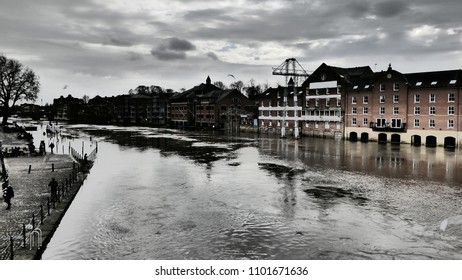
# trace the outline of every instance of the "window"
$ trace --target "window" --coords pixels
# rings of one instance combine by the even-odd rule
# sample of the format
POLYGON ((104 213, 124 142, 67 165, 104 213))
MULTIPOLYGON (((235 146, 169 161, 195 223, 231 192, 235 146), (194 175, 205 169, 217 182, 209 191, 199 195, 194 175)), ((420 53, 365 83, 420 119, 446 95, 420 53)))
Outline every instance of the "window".
POLYGON ((454 120, 448 120, 448 128, 454 128, 454 120))
POLYGON ((356 107, 352 107, 352 114, 356 114, 357 112, 357 108, 356 107))
POLYGON ((420 120, 418 119, 414 119, 414 127, 418 128, 419 126, 420 128, 420 120))
POLYGON ((380 97, 380 103, 385 103, 385 97, 386 96, 382 95, 380 97))
POLYGON ((402 128, 402 124, 401 119, 400 119, 394 118, 396 119, 391 119, 391 127, 394 128, 402 128))
POLYGON ((326 95, 330 94, 330 92, 329 88, 326 88, 326 95))
POLYGON ((368 96, 363 96, 363 104, 368 104, 368 96))
POLYGON ((414 107, 414 115, 420 115, 420 108, 421 107, 418 106, 414 107))
POLYGON ((437 81, 433 81, 432 80, 431 85, 436 85, 437 83, 437 81))
POLYGON ((323 128, 327 129, 330 129, 330 122, 326 121, 325 123, 325 127, 323 128))
POLYGON ((268 104, 269 107, 272 107, 272 101, 269 101, 268 104))
POLYGON ((414 103, 420 103, 420 94, 415 94, 414 97, 414 103))
POLYGON ((395 115, 399 114, 399 107, 393 107, 393 114, 395 115))
POLYGON ((383 83, 381 83, 380 86, 380 90, 381 92, 385 91, 386 87, 387 86, 383 83))
POLYGON ((352 118, 352 125, 356 125, 357 123, 357 119, 356 118, 352 118))
POLYGON ((376 125, 379 129, 380 128, 386 127, 386 119, 382 118, 380 118, 376 120, 376 125))
POLYGON ((319 128, 319 122, 315 122, 315 128, 319 128))
POLYGON ((364 118, 363 121, 363 125, 366 126, 368 125, 368 118, 364 118))
POLYGON ((385 107, 380 107, 379 115, 380 113, 380 115, 384 115, 385 113, 385 107))
POLYGON ((436 95, 432 93, 429 95, 429 102, 434 103, 435 103, 436 99, 436 95))
POLYGON ((421 86, 422 84, 422 82, 416 82, 416 86, 421 86))
POLYGON ((326 108, 327 107, 331 106, 330 105, 330 100, 328 97, 325 101, 326 108))
POLYGON ((451 80, 449 83, 449 85, 453 85, 456 84, 457 80, 451 80))
POLYGON ((319 89, 316 89, 316 90, 315 94, 318 95, 319 95, 319 89))
POLYGON ((319 99, 315 99, 315 107, 318 107, 319 105, 319 99))
POLYGON ((429 122, 429 126, 430 128, 434 128, 435 126, 435 120, 434 119, 430 119, 429 122))
POLYGON ((429 115, 435 115, 436 111, 436 110, 435 106, 431 106, 430 108, 429 106, 429 115))
POLYGON ((393 95, 393 103, 398 103, 399 101, 399 95, 393 95))
POLYGON ((272 126, 272 121, 270 119, 269 124, 269 126, 272 126))
POLYGON ((368 107, 364 107, 363 110, 363 114, 368 114, 368 107))
POLYGON ((453 106, 449 106, 448 109, 448 115, 454 115, 455 111, 455 107, 453 106))
POLYGON ((356 96, 352 96, 352 104, 357 104, 357 100, 356 96))
POLYGON ((455 102, 455 94, 453 93, 448 93, 448 102, 455 102))
POLYGON ((393 85, 393 91, 399 91, 399 83, 397 82, 396 81, 393 85))

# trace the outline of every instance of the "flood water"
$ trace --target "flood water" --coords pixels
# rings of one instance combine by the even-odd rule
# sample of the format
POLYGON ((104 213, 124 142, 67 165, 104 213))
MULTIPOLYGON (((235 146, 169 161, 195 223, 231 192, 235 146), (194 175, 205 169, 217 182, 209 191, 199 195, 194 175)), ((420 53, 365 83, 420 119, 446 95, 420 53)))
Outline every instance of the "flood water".
POLYGON ((460 171, 460 152, 434 148, 356 143, 307 137, 297 140, 250 134, 231 137, 222 135, 150 128, 78 125, 66 127, 64 132, 74 134, 76 141, 97 140, 99 151, 94 166, 45 251, 42 259, 317 259, 462 259, 462 175, 460 171))

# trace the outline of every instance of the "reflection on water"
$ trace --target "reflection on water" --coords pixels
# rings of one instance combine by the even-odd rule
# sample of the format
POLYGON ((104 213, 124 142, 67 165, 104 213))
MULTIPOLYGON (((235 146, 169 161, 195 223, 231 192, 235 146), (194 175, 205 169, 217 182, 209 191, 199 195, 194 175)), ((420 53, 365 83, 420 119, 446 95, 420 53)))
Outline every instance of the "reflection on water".
POLYGON ((43 259, 427 259, 462 259, 462 233, 461 176, 457 171, 459 151, 449 152, 436 148, 354 143, 315 138, 283 139, 246 135, 239 137, 228 137, 217 134, 194 133, 148 128, 130 128, 91 126, 69 126, 71 130, 99 141, 99 153, 93 169, 62 222, 44 254, 43 259))

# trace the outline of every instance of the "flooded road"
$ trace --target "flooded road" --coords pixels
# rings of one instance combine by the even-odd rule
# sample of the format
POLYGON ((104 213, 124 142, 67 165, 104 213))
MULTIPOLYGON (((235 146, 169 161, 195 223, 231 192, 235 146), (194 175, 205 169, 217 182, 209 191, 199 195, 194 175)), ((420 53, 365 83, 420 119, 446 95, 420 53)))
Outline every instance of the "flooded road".
POLYGON ((434 148, 356 143, 314 138, 286 139, 248 134, 235 137, 149 128, 129 128, 79 125, 66 127, 65 133, 74 133, 77 142, 90 137, 98 142, 99 152, 94 166, 43 255, 43 259, 462 259, 462 177, 459 160, 460 152, 434 148))

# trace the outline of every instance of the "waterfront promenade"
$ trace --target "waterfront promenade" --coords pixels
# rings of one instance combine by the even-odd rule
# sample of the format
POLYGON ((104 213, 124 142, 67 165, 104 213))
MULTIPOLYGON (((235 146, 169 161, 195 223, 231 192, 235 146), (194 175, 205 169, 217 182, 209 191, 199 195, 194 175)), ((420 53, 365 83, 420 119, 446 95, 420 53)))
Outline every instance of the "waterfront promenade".
MULTIPOLYGON (((87 174, 80 172, 78 163, 69 155, 60 155, 48 153, 43 156, 26 156, 11 158, 5 158, 5 164, 8 171, 10 184, 13 188, 15 193, 10 210, 6 210, 6 203, 2 202, 0 209, 0 259, 39 259, 43 251, 83 182, 87 174), (58 182, 58 200, 54 204, 51 198, 51 191, 48 185, 53 176, 58 182)), ((0 136, 3 146, 14 145, 21 145, 20 141, 14 139, 13 135, 0 132, 0 136)))

